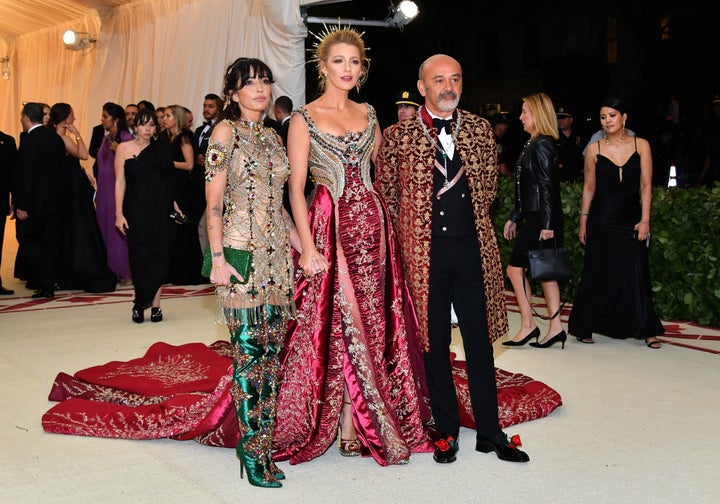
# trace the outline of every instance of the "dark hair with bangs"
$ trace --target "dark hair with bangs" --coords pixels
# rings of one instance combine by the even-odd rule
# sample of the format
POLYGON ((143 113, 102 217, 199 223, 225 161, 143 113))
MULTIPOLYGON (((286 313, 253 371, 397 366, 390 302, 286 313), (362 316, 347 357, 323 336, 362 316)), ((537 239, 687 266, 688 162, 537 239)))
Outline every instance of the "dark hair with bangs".
POLYGON ((148 123, 153 123, 156 127, 158 126, 157 119, 155 111, 148 108, 140 109, 136 116, 135 121, 136 126, 140 125, 144 125, 148 123))
POLYGON ((254 58, 246 58, 242 57, 237 59, 227 67, 225 74, 224 86, 223 91, 225 98, 225 102, 222 115, 225 119, 235 120, 240 117, 240 109, 238 104, 232 101, 231 96, 234 92, 245 87, 251 78, 268 78, 271 84, 275 82, 270 68, 261 60, 254 58))

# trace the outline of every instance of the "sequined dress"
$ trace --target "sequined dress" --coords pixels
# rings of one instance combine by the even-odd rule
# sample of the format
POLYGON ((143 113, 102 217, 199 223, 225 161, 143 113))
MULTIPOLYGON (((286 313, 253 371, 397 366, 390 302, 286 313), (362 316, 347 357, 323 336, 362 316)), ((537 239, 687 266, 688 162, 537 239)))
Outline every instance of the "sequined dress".
POLYGON ((262 127, 247 132, 240 129, 233 122, 227 121, 233 131, 233 140, 230 146, 211 140, 206 155, 206 179, 222 171, 227 171, 227 183, 224 199, 223 228, 223 246, 253 251, 252 266, 248 282, 244 284, 234 284, 230 287, 218 286, 216 290, 221 315, 232 318, 242 317, 244 324, 257 324, 267 306, 274 306, 286 316, 292 316, 294 312, 293 291, 293 270, 291 252, 286 226, 282 213, 282 187, 289 175, 289 167, 284 151, 278 142, 273 130, 262 127), (248 134, 255 136, 251 141, 247 141, 248 134))
POLYGON ((317 249, 331 264, 328 273, 308 278, 299 277, 296 283, 297 320, 291 323, 282 358, 274 459, 296 463, 308 461, 324 453, 336 439, 344 389, 347 384, 353 411, 353 420, 362 446, 381 465, 407 462, 411 452, 432 450, 422 420, 429 420, 429 411, 419 377, 423 374, 421 355, 414 314, 403 279, 398 246, 384 203, 371 186, 370 167, 377 122, 374 109, 368 105, 368 125, 364 130, 337 136, 320 131, 305 108, 297 111, 307 123, 310 136, 309 171, 318 188, 309 209, 309 222, 317 249))

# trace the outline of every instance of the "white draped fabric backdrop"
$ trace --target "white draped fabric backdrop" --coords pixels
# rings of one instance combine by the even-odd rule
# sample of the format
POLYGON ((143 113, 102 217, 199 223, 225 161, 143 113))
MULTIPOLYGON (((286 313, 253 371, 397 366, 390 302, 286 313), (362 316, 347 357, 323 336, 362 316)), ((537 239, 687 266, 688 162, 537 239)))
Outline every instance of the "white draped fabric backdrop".
POLYGON ((205 94, 212 92, 222 96, 224 70, 229 63, 239 56, 260 58, 269 65, 275 75, 274 97, 287 94, 296 106, 305 104, 305 39, 307 31, 300 14, 300 4, 311 3, 298 0, 140 0, 105 9, 66 23, 19 36, 9 43, 0 40, 0 53, 10 56, 12 76, 7 80, 0 79, 0 130, 18 138, 21 130, 20 113, 24 100, 49 103, 66 102, 73 107, 82 136, 88 144, 92 127, 99 123, 103 104, 109 101, 124 105, 146 99, 158 106, 178 104, 188 107, 194 114, 196 128, 202 121, 202 103, 205 94), (89 32, 98 38, 91 51, 69 51, 62 43, 62 35, 66 29, 89 32))

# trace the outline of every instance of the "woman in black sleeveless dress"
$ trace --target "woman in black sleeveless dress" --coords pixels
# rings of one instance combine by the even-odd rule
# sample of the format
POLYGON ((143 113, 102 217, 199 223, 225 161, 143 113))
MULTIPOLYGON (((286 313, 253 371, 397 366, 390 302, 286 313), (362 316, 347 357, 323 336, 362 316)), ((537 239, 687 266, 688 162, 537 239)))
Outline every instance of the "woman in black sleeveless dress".
POLYGON ((665 331, 653 308, 647 249, 650 235, 652 164, 650 147, 647 141, 636 136, 629 137, 625 135, 626 108, 618 98, 611 98, 602 103, 600 110, 600 121, 605 134, 605 138, 588 146, 585 159, 584 185, 581 209, 579 239, 586 247, 583 271, 569 321, 569 331, 582 343, 593 343, 592 334, 596 333, 619 339, 632 338, 643 339, 649 348, 658 349, 662 345, 657 337, 665 331))

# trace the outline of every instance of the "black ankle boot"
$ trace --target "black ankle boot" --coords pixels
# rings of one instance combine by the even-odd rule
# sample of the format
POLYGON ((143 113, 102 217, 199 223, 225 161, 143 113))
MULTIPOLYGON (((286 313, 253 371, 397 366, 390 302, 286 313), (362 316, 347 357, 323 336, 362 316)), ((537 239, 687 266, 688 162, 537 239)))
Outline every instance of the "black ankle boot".
POLYGON ((161 308, 159 307, 152 307, 151 310, 151 316, 150 318, 152 322, 159 322, 163 320, 163 313, 161 308))
POLYGON ((144 320, 144 310, 141 306, 137 305, 134 305, 132 311, 132 321, 136 323, 142 323, 144 320))

